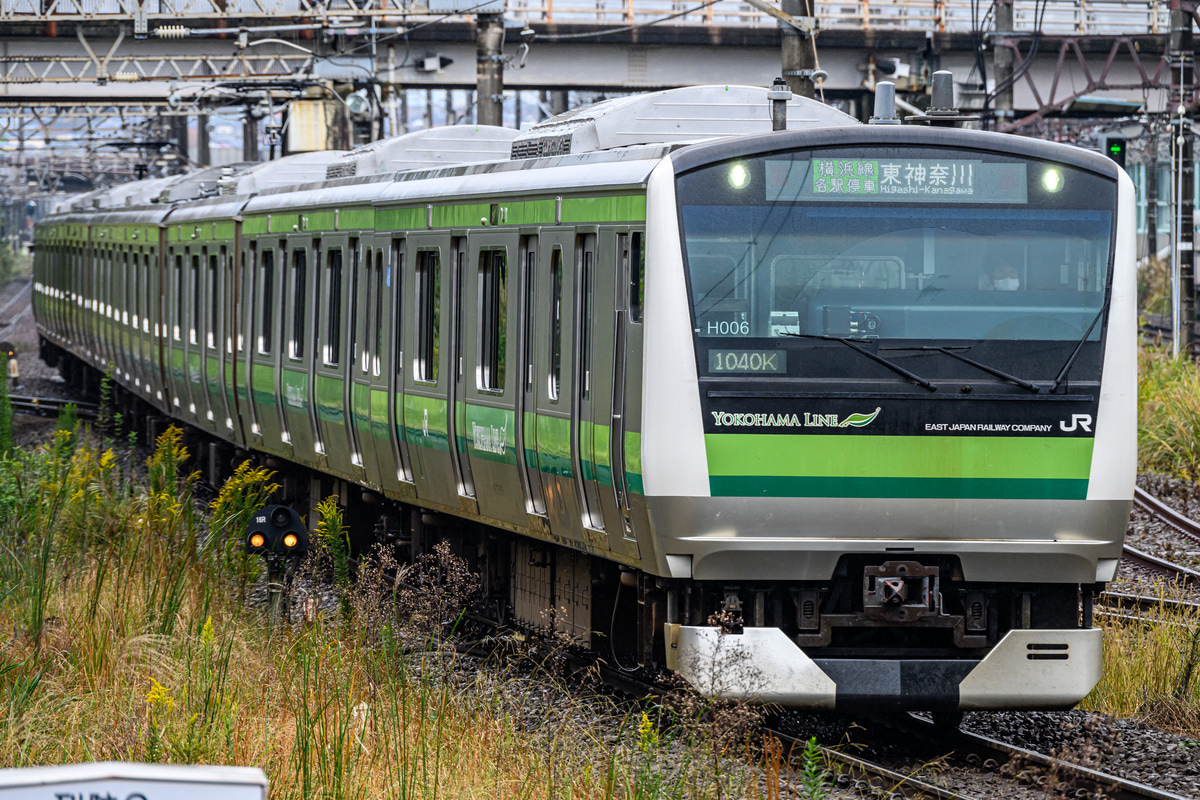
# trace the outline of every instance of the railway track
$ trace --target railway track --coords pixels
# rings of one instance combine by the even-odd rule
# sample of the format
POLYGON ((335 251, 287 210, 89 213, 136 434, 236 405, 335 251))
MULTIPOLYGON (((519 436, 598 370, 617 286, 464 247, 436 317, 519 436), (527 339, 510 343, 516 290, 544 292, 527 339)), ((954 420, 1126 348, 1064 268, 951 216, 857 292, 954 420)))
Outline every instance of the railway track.
POLYGON ((99 404, 55 398, 49 398, 33 396, 10 395, 9 400, 14 412, 24 414, 43 416, 57 416, 69 405, 74 406, 79 417, 85 419, 96 419, 99 412, 99 404))

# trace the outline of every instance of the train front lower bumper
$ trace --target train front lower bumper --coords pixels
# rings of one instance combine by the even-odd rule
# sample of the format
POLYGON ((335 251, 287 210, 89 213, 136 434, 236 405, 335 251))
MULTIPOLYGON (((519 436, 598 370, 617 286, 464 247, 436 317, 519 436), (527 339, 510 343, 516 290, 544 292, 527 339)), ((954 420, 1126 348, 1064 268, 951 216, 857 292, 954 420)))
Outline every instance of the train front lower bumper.
POLYGON ((1008 632, 982 660, 930 659, 812 659, 778 628, 745 628, 741 634, 728 634, 715 627, 666 625, 668 664, 705 696, 748 700, 794 707, 833 709, 864 708, 897 710, 986 709, 1068 709, 1084 698, 1100 680, 1102 668, 1102 632, 1098 628, 1061 630, 1015 629, 1008 632))

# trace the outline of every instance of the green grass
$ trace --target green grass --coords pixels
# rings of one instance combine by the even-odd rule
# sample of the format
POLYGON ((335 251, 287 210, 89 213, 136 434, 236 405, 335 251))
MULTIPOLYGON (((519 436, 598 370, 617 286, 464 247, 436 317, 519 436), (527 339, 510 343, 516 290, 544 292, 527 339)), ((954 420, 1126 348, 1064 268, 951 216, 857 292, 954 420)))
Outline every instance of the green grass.
MULTIPOLYGON (((430 589, 429 599, 397 592, 382 577, 383 567, 363 568, 356 585, 337 584, 344 601, 329 613, 294 614, 291 621, 271 628, 262 603, 244 601, 261 595, 260 566, 239 549, 248 514, 272 494, 272 474, 246 466, 237 472, 206 511, 197 507, 179 433, 171 429, 143 469, 75 431, 59 431, 50 446, 0 457, 0 631, 0 763, 14 767, 98 760, 254 765, 267 771, 273 798, 587 798, 778 797, 778 776, 792 769, 776 749, 750 747, 743 738, 709 735, 719 714, 687 693, 619 723, 621 710, 604 699, 547 691, 540 664, 551 663, 531 649, 473 672, 456 668, 457 655, 445 636, 475 578, 447 561, 449 551, 429 553, 428 574, 410 576, 430 589), (614 713, 618 720, 609 726, 596 721, 614 713)), ((329 533, 341 526, 332 507, 327 507, 329 533)))

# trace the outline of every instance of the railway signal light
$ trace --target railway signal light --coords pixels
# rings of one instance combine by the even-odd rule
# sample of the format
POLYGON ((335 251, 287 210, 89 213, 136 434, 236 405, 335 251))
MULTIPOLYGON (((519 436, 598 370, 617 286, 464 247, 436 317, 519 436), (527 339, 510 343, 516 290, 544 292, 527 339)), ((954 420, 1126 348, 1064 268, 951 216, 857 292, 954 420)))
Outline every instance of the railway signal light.
POLYGON ((1126 164, 1126 139, 1122 137, 1108 136, 1105 141, 1105 151, 1109 158, 1113 160, 1118 166, 1124 168, 1126 164))
POLYGON ((309 541, 306 528, 301 517, 295 510, 283 505, 272 505, 259 510, 252 515, 247 531, 245 542, 246 550, 249 554, 274 555, 287 555, 308 553, 309 541))

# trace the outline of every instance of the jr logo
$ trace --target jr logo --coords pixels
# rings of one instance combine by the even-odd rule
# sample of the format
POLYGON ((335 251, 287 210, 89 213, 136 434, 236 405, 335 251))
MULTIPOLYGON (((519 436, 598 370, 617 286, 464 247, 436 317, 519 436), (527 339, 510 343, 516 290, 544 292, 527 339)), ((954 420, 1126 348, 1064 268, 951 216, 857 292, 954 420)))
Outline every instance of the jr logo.
POLYGON ((1088 433, 1092 433, 1092 416, 1087 414, 1073 414, 1069 424, 1065 421, 1060 420, 1059 425, 1061 430, 1065 432, 1072 432, 1079 428, 1088 433))

